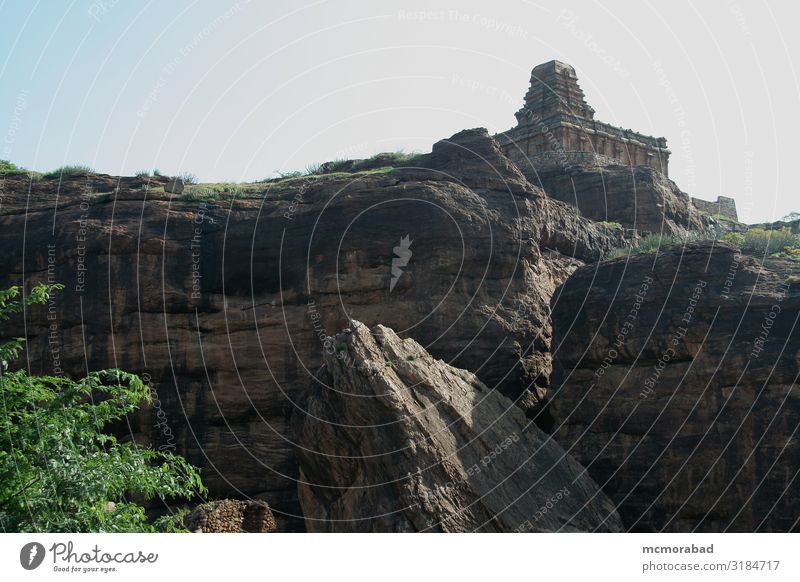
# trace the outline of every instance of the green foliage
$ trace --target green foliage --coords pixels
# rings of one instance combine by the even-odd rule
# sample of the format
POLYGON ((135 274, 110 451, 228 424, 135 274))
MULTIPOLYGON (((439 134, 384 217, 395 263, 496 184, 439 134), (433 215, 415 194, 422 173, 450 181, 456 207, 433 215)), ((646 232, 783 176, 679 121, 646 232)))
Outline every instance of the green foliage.
POLYGON ((302 171, 296 170, 291 171, 276 171, 277 177, 279 179, 296 178, 301 177, 305 175, 302 171))
MULTIPOLYGON (((150 523, 143 508, 136 500, 168 497, 189 498, 205 491, 198 470, 181 457, 142 448, 131 442, 120 442, 105 430, 113 423, 136 411, 142 403, 150 400, 150 390, 136 375, 117 370, 94 372, 78 382, 62 377, 30 376, 24 370, 12 372, 3 369, 0 373, 0 531, 79 532, 149 532, 175 529, 174 517, 168 516, 150 523)), ((44 303, 58 287, 40 285, 21 301, 18 287, 0 292, 0 319, 5 319, 33 303, 44 303)), ((21 339, 1 347, 5 354, 18 351, 21 339)))
POLYGON ((657 252, 669 246, 683 245, 690 241, 703 240, 709 238, 705 233, 692 231, 683 236, 675 235, 650 234, 640 238, 637 244, 633 246, 620 247, 612 249, 605 254, 603 258, 608 259, 631 255, 652 253, 657 252))
POLYGON ((787 283, 791 285, 800 284, 800 276, 796 275, 791 275, 787 277, 787 283))
POLYGON ((793 250, 800 248, 800 235, 792 233, 791 228, 785 227, 779 229, 769 230, 761 228, 751 228, 745 234, 741 249, 757 256, 768 256, 780 253, 792 254, 793 250))
POLYGON ((0 159, 0 174, 14 174, 25 173, 26 170, 7 160, 0 159))
POLYGON ((135 177, 143 178, 147 178, 151 177, 151 172, 148 170, 140 170, 135 173, 135 177))
POLYGON ((609 228, 615 230, 621 231, 625 229, 624 228, 623 225, 618 222, 608 221, 602 221, 599 223, 609 228))
POLYGON ((715 214, 708 215, 718 221, 726 222, 730 223, 739 224, 736 220, 726 215, 722 214, 715 213, 715 214))
POLYGON ((207 184, 190 184, 185 187, 182 194, 178 197, 182 200, 199 201, 213 201, 217 200, 237 198, 263 192, 265 188, 262 183, 209 183, 207 184))
POLYGON ((180 179, 186 184, 190 185, 194 185, 198 184, 198 178, 193 174, 188 172, 184 172, 180 174, 179 173, 178 178, 180 179))
MULTIPOLYGON (((730 232, 723 235, 720 240, 728 242, 745 252, 762 257, 770 256, 795 260, 800 260, 800 235, 792 233, 790 228, 785 227, 780 229, 770 230, 759 228, 751 228, 745 234, 730 232)), ((714 233, 692 232, 685 236, 667 235, 659 235, 655 234, 642 237, 635 246, 612 249, 603 257, 607 259, 634 254, 655 252, 664 247, 672 245, 680 245, 692 240, 715 240, 714 233)))
MULTIPOLYGON (((21 287, 13 286, 5 290, 0 290, 0 321, 6 321, 13 315, 21 313, 26 306, 46 303, 54 292, 63 289, 63 285, 38 285, 31 290, 28 296, 20 301, 21 287)), ((4 344, 0 344, 0 374, 8 368, 9 362, 17 356, 24 342, 24 338, 16 338, 4 344)))
POLYGON ((731 244, 737 248, 741 249, 745 241, 745 237, 743 234, 736 232, 730 232, 723 235, 722 240, 731 244))
POLYGON ((800 220, 800 212, 794 211, 789 213, 782 218, 781 219, 782 222, 793 222, 799 220, 800 220))
POLYGON ((306 166, 305 170, 303 174, 306 175, 316 175, 320 173, 322 168, 322 164, 318 163, 313 163, 306 166))
POLYGON ((785 247, 784 250, 773 254, 772 256, 778 258, 788 259, 800 262, 800 248, 785 247))
POLYGON ((370 159, 370 161, 380 161, 392 166, 411 165, 422 156, 416 152, 408 153, 401 150, 394 152, 384 152, 373 155, 370 159))
POLYGON ((91 174, 95 173, 93 169, 86 165, 66 165, 51 171, 43 174, 43 178, 60 178, 64 176, 67 176, 83 174, 91 174))

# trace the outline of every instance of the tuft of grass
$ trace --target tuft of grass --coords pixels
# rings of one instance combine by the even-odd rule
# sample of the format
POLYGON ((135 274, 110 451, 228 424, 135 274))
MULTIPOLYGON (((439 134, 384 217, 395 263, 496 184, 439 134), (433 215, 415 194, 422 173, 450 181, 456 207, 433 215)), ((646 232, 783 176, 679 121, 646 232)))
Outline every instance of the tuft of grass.
POLYGON ((343 158, 338 158, 320 165, 319 171, 316 173, 322 173, 324 168, 324 173, 334 173, 342 171, 345 169, 350 167, 352 160, 348 160, 343 158))
POLYGON ((691 241, 706 240, 710 240, 706 233, 693 231, 685 235, 650 234, 639 239, 637 244, 633 246, 618 247, 610 250, 603 257, 604 260, 631 255, 646 254, 657 252, 665 248, 678 245, 683 245, 691 241))
POLYGON ((76 164, 74 165, 66 165, 49 172, 43 174, 43 178, 59 178, 63 176, 67 176, 83 174, 93 174, 95 173, 94 169, 86 165, 76 164))
POLYGON ((621 231, 625 229, 624 228, 622 224, 618 222, 608 221, 602 221, 599 223, 609 228, 615 230, 621 231))
POLYGON ((186 172, 182 172, 176 177, 183 181, 185 185, 195 185, 199 183, 197 177, 192 173, 186 172))
POLYGON ((800 284, 800 275, 791 275, 787 277, 787 283, 791 285, 800 284))
POLYGON ((312 163, 305 167, 304 175, 316 175, 320 173, 322 168, 322 164, 318 163, 312 163))
POLYGON ((377 161, 386 162, 394 166, 405 165, 413 165, 413 162, 423 155, 417 152, 408 153, 401 150, 400 151, 390 152, 384 152, 376 154, 368 159, 373 162, 377 161))
POLYGON ((278 181, 279 180, 297 178, 301 177, 305 175, 302 171, 296 170, 290 171, 276 171, 278 181))

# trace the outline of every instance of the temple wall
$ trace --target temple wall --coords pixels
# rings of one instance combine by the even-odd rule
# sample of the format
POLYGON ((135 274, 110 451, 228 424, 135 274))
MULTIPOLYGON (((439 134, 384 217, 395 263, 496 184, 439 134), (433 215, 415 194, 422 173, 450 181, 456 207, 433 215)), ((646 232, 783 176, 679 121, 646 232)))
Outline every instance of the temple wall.
POLYGON ((738 216, 734 198, 719 196, 716 201, 709 201, 692 197, 692 204, 701 211, 711 215, 719 215, 724 216, 732 220, 738 221, 738 216))

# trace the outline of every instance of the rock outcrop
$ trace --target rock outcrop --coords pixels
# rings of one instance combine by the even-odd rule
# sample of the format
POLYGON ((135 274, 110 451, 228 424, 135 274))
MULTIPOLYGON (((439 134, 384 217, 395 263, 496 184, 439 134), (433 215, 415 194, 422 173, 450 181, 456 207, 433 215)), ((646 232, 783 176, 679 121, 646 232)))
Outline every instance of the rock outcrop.
POLYGON ((611 502, 603 495, 581 467, 506 398, 488 388, 471 372, 455 368, 430 356, 420 344, 380 325, 370 329, 354 320, 351 329, 334 337, 335 350, 325 356, 324 366, 294 416, 300 471, 300 499, 308 532, 415 532, 594 531, 620 531, 621 525, 611 502))
POLYGON ((262 502, 231 500, 227 499, 205 503, 193 509, 183 520, 184 527, 190 531, 198 533, 271 533, 276 531, 277 527, 276 521, 271 511, 266 503, 262 502))
POLYGON ((576 165, 565 168, 538 170, 521 166, 532 182, 541 186, 550 197, 567 203, 577 208, 583 216, 596 221, 618 222, 626 228, 644 232, 672 234, 681 234, 689 230, 702 230, 705 226, 703 215, 692 203, 689 195, 681 191, 674 182, 655 169, 645 166, 610 165, 605 167, 576 165))
POLYGON ((576 216, 572 207, 549 199, 514 167, 484 130, 468 130, 436 145, 423 167, 295 179, 233 187, 227 191, 189 185, 180 196, 163 191, 168 180, 121 178, 92 174, 29 182, 26 176, 8 176, 4 182, 0 235, 0 287, 15 283, 60 282, 66 286, 49 305, 28 309, 23 320, 3 324, 2 337, 28 337, 23 364, 35 373, 83 376, 86 371, 116 366, 143 375, 154 395, 154 407, 129 421, 128 433, 145 444, 182 453, 200 467, 213 497, 264 499, 273 510, 282 532, 303 527, 296 493, 297 463, 287 431, 289 419, 331 344, 325 339, 354 317, 370 325, 382 323, 421 343, 432 355, 473 371, 483 381, 536 415, 550 375, 549 295, 577 267, 618 243, 612 230, 576 216))
POLYGON ((554 295, 553 312, 555 368, 551 409, 556 423, 556 439, 587 468, 590 474, 617 504, 626 529, 642 531, 797 531, 800 512, 800 440, 800 389, 797 384, 800 367, 800 288, 797 283, 800 263, 773 260, 765 267, 725 244, 693 243, 654 254, 615 259, 579 269, 554 295))

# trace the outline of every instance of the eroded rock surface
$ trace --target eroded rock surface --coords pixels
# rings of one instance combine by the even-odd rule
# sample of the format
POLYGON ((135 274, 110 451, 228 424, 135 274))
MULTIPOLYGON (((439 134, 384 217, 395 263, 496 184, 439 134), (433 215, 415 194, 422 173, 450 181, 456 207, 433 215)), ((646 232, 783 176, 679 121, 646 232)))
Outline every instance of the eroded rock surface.
POLYGON ((581 268, 557 291, 553 306, 555 369, 551 407, 560 444, 578 459, 617 504, 626 528, 641 531, 797 531, 800 512, 800 443, 797 432, 800 425, 800 351, 798 263, 773 260, 765 267, 725 244, 691 243, 684 248, 672 247, 662 253, 621 258, 581 268))
POLYGON ((547 435, 529 421, 510 400, 487 388, 475 375, 432 358, 414 339, 402 339, 391 329, 378 325, 371 330, 354 320, 351 329, 335 337, 335 352, 326 355, 324 367, 294 417, 300 463, 300 499, 308 531, 336 532, 479 531, 619 531, 621 526, 613 506, 574 460, 547 435))
POLYGON ((284 531, 303 527, 296 492, 297 466, 287 422, 330 346, 325 339, 355 318, 370 325, 382 323, 420 342, 432 355, 469 370, 528 410, 536 411, 547 386, 550 370, 549 295, 576 267, 618 243, 612 231, 575 215, 573 208, 549 199, 511 164, 484 130, 467 130, 437 144, 422 167, 346 175, 339 174, 238 187, 221 193, 189 185, 181 196, 163 192, 166 181, 89 175, 31 181, 24 176, 6 176, 0 218, 0 284, 58 282, 66 285, 50 305, 32 308, 0 330, 3 337, 28 337, 23 364, 34 373, 84 375, 86 371, 116 366, 143 375, 153 391, 154 406, 129 422, 128 432, 142 443, 183 454, 200 467, 213 497, 266 499, 284 531))
POLYGON ((705 226, 703 214, 693 205, 689 195, 681 191, 675 183, 657 170, 646 166, 611 165, 602 167, 596 166, 572 166, 568 168, 545 169, 537 172, 535 168, 528 168, 526 172, 533 183, 543 187, 548 196, 576 207, 582 215, 597 221, 619 222, 625 228, 644 232, 674 234, 681 234, 689 230, 702 230, 705 226))

